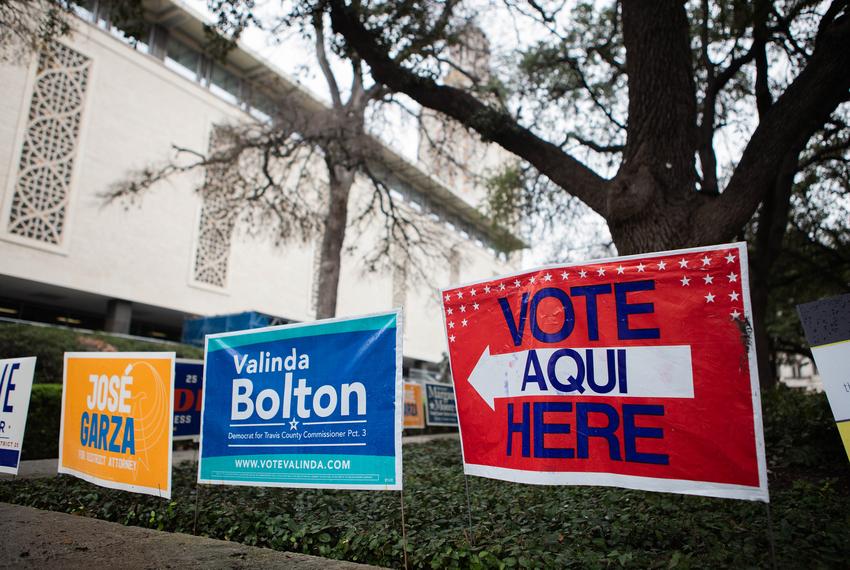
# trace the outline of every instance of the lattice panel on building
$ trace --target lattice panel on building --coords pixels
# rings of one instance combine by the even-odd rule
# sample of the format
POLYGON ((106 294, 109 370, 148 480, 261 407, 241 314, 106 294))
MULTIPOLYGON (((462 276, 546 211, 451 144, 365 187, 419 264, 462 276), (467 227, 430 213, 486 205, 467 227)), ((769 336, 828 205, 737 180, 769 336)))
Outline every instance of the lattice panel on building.
POLYGON ((7 233, 52 245, 61 245, 66 227, 66 214, 71 191, 71 184, 75 153, 80 133, 83 106, 89 81, 91 59, 57 42, 51 42, 40 55, 18 168, 18 175, 12 198, 7 227, 7 233))
MULTIPOLYGON (((233 206, 229 201, 228 188, 235 172, 224 166, 208 166, 206 170, 206 180, 202 188, 203 204, 199 224, 198 241, 196 249, 193 272, 194 281, 223 288, 227 283, 229 260, 232 236, 236 219, 233 206)), ((210 144, 210 150, 215 149, 218 143, 214 132, 210 144)))

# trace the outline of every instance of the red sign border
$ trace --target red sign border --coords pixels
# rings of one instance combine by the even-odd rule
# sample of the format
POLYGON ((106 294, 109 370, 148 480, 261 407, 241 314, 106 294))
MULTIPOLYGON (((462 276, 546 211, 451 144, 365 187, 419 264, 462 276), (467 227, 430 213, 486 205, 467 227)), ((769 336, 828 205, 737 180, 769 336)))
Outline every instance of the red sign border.
MULTIPOLYGON (((640 490, 769 502, 767 471, 759 381, 754 342, 748 345, 748 356, 759 486, 728 484, 704 481, 658 478, 600 472, 571 472, 529 471, 486 465, 467 463, 460 412, 458 408, 458 427, 465 474, 520 483, 543 485, 593 485, 640 490)), ((624 261, 650 259, 673 255, 736 249, 739 255, 744 319, 752 325, 753 317, 749 288, 747 242, 730 243, 681 249, 539 266, 446 287, 439 290, 441 300, 447 292, 458 288, 510 278, 532 272, 624 261)), ((452 384, 458 394, 450 349, 446 351, 452 371, 452 384)), ((443 331, 447 331, 446 314, 442 309, 443 331)))

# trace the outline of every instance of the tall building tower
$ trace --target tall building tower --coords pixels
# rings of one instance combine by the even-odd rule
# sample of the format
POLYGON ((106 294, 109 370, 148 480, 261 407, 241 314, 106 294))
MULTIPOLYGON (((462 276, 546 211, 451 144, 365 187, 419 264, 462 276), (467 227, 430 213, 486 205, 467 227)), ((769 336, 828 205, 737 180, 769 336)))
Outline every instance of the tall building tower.
MULTIPOLYGON (((451 188, 468 203, 475 207, 481 207, 487 199, 486 179, 499 173, 507 166, 518 161, 517 157, 494 144, 483 142, 478 135, 448 117, 429 109, 423 109, 420 115, 420 137, 418 151, 418 159, 422 168, 451 188)), ((481 29, 471 24, 462 35, 461 41, 450 48, 450 58, 452 65, 444 79, 446 85, 467 89, 478 87, 484 90, 492 78, 489 41, 481 29)))

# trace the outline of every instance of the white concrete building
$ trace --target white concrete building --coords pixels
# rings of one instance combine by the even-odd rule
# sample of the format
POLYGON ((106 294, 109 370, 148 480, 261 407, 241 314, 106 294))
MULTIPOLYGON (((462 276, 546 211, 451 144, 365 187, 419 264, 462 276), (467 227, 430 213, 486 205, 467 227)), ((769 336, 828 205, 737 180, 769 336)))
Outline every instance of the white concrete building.
MULTIPOLYGON (((202 56, 203 30, 201 19, 183 5, 169 0, 145 1, 148 31, 136 42, 114 27, 92 1, 75 17, 73 34, 54 43, 51 58, 43 54, 29 62, 0 65, 0 317, 49 322, 179 340, 183 320, 188 317, 256 311, 296 321, 313 320, 316 246, 295 241, 278 247, 266 239, 216 226, 216 220, 204 215, 204 201, 194 192, 203 174, 177 176, 152 188, 134 208, 105 204, 101 194, 130 171, 168 158, 173 145, 205 151, 215 125, 235 121, 267 120, 274 95, 258 86, 289 81, 269 63, 239 47, 222 63, 202 56)), ((344 258, 337 313, 342 316, 378 311, 405 305, 405 354, 411 361, 438 362, 446 348, 435 287, 490 276, 515 268, 522 242, 509 232, 498 230, 463 198, 387 148, 377 160, 385 167, 386 182, 428 219, 445 230, 447 248, 455 248, 454 262, 435 267, 428 282, 397 272, 364 272, 356 252, 344 258)), ((348 232, 347 243, 356 247, 375 237, 348 232)), ((360 180, 352 193, 352 201, 361 200, 371 189, 360 180)), ((321 104, 305 92, 304 105, 321 104)))

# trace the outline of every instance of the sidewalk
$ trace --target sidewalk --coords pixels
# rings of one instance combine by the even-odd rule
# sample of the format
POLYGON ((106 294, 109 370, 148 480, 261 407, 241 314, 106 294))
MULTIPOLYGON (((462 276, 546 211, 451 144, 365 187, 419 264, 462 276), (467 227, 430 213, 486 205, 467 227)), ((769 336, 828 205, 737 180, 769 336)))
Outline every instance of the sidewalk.
MULTIPOLYGON (((18 478, 37 478, 52 477, 57 475, 58 458, 49 459, 22 461, 19 467, 18 478)), ((438 434, 403 437, 402 444, 414 444, 425 443, 436 440, 458 438, 458 433, 447 433, 443 434, 438 434)), ((173 464, 193 461, 197 460, 197 450, 174 450, 172 458, 173 464)), ((5 479, 12 478, 12 475, 0 474, 0 480, 5 479)))
POLYGON ((131 568, 288 568, 299 570, 355 570, 375 567, 299 554, 275 551, 270 549, 246 546, 237 543, 121 525, 95 519, 0 503, 0 518, 3 522, 3 538, 0 542, 0 568, 90 568, 107 567, 131 568))

